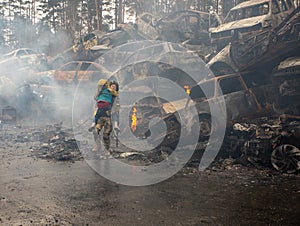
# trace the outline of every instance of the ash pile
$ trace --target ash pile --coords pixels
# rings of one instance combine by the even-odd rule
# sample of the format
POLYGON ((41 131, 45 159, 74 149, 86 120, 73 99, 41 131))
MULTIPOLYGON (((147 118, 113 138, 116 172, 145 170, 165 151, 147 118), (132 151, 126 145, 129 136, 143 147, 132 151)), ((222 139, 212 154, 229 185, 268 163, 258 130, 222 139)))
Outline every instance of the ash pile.
POLYGON ((49 125, 44 128, 37 129, 32 129, 34 130, 32 134, 37 138, 37 142, 32 146, 32 152, 31 156, 40 158, 44 159, 60 161, 73 161, 71 162, 82 160, 83 158, 78 148, 77 143, 75 139, 71 129, 63 128, 61 124, 57 124, 53 125, 49 125))

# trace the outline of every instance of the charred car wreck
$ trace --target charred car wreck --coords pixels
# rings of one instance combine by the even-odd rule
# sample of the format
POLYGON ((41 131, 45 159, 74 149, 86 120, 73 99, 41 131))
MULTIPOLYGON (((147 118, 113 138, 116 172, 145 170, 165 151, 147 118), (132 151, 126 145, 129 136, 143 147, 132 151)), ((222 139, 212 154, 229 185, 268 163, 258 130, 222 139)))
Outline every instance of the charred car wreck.
POLYGON ((80 39, 80 41, 62 53, 54 57, 49 63, 53 69, 57 69, 60 66, 70 61, 93 61, 105 53, 113 48, 129 42, 145 40, 160 40, 177 43, 183 43, 185 47, 200 54, 203 57, 211 52, 210 43, 209 28, 217 26, 222 23, 221 19, 215 14, 192 10, 184 10, 175 12, 160 18, 157 18, 151 14, 145 13, 137 18, 135 24, 119 24, 118 28, 107 33, 98 32, 96 31, 86 35, 80 39))
POLYGON ((295 6, 292 0, 251 0, 249 1, 245 1, 232 8, 229 12, 225 19, 223 24, 215 28, 210 28, 211 36, 211 41, 217 48, 219 50, 226 46, 230 42, 234 41, 240 38, 245 35, 249 35, 257 33, 264 31, 268 31, 278 26, 295 8, 295 6))
POLYGON ((278 64, 287 57, 295 56, 299 53, 300 47, 299 43, 300 35, 299 36, 300 28, 300 15, 299 17, 300 8, 298 7, 285 17, 278 25, 266 30, 259 30, 253 33, 241 35, 239 39, 234 40, 223 49, 207 63, 215 75, 223 75, 227 73, 239 72, 244 73, 251 72, 257 72, 262 71, 267 74, 267 69, 269 73, 278 64))
MULTIPOLYGON (((162 104, 163 114, 163 119, 169 124, 175 125, 178 127, 173 130, 169 134, 178 134, 181 126, 180 120, 176 113, 178 110, 189 107, 190 104, 195 105, 199 114, 198 114, 200 126, 200 135, 199 140, 205 140, 210 136, 212 128, 211 119, 211 114, 209 105, 209 101, 213 100, 217 100, 222 96, 224 97, 226 108, 228 123, 228 125, 233 124, 233 122, 241 118, 253 118, 266 112, 272 111, 272 106, 265 97, 277 92, 276 87, 265 87, 258 89, 249 89, 243 79, 239 74, 232 74, 228 75, 216 77, 202 81, 190 89, 190 98, 194 101, 189 101, 190 99, 179 100, 175 102, 165 103, 162 104), (206 93, 202 90, 206 90, 206 93), (259 95, 262 98, 258 98, 259 95)), ((177 142, 178 137, 174 136, 175 137, 166 136, 169 138, 164 141, 169 145, 177 142)))
POLYGON ((234 158, 237 163, 241 163, 247 165, 249 164, 258 167, 266 166, 269 167, 273 166, 278 171, 281 173, 297 173, 300 169, 300 145, 299 140, 300 124, 300 120, 299 116, 286 115, 282 115, 276 118, 272 117, 263 117, 255 120, 250 123, 240 122, 242 123, 235 123, 229 130, 225 140, 222 152, 234 158))
MULTIPOLYGON (((249 87, 241 74, 237 73, 223 75, 206 79, 191 88, 190 93, 191 102, 188 98, 171 102, 161 102, 157 104, 158 110, 146 114, 142 114, 143 108, 137 108, 137 115, 141 116, 137 127, 141 127, 135 131, 137 131, 144 134, 136 134, 140 137, 148 137, 150 130, 144 129, 149 127, 148 120, 143 121, 143 117, 147 118, 151 117, 155 114, 163 119, 167 126, 167 133, 157 134, 150 134, 155 137, 155 141, 162 140, 160 147, 166 147, 174 149, 178 142, 180 136, 181 126, 185 126, 180 120, 178 113, 181 109, 187 108, 190 104, 195 106, 198 112, 200 133, 199 140, 200 152, 203 147, 203 143, 207 142, 212 130, 218 129, 218 125, 212 125, 211 115, 209 105, 209 100, 216 100, 222 95, 225 101, 228 121, 224 145, 221 154, 238 158, 243 158, 255 165, 264 164, 262 165, 272 166, 280 172, 295 173, 300 169, 300 155, 298 139, 299 135, 299 98, 300 83, 299 82, 299 57, 292 57, 281 62, 273 71, 270 76, 272 78, 270 83, 262 85, 258 85, 249 87)), ((157 125, 150 125, 154 127, 157 125)))
POLYGON ((13 75, 17 74, 20 70, 28 69, 37 71, 41 71, 47 69, 48 63, 45 54, 41 54, 32 49, 26 48, 19 48, 21 49, 16 49, 10 52, 5 54, 0 57, 0 67, 2 74, 13 75), (12 70, 17 67, 17 70, 12 70))

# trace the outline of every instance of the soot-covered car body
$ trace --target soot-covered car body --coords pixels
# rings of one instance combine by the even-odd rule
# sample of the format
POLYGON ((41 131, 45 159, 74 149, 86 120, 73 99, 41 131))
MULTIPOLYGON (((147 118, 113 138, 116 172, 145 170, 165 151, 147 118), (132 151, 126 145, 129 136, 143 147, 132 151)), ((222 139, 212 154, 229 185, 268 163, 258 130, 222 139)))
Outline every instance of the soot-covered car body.
POLYGON ((225 19, 223 24, 215 28, 210 28, 211 38, 211 42, 220 50, 230 42, 239 38, 244 35, 256 33, 265 30, 269 30, 279 25, 295 8, 295 6, 292 0, 251 0, 249 1, 245 1, 237 5, 231 9, 225 19))
POLYGON ((40 70, 44 70, 47 65, 47 59, 45 55, 28 48, 20 48, 5 54, 1 56, 0 61, 0 66, 1 70, 7 74, 18 69, 20 69, 28 67, 32 69, 33 68, 39 71, 40 70))

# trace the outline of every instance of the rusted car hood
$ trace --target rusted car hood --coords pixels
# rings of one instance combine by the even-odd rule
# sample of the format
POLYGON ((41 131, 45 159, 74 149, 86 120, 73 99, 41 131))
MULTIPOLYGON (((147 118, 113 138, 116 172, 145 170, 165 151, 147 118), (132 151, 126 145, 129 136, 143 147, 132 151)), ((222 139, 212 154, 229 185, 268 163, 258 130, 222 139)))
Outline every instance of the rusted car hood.
POLYGON ((230 23, 225 23, 215 28, 211 28, 210 31, 212 33, 218 33, 224 31, 232 30, 242 28, 251 27, 257 25, 263 21, 266 16, 265 14, 264 16, 260 16, 244 19, 236 21, 228 22, 230 23))

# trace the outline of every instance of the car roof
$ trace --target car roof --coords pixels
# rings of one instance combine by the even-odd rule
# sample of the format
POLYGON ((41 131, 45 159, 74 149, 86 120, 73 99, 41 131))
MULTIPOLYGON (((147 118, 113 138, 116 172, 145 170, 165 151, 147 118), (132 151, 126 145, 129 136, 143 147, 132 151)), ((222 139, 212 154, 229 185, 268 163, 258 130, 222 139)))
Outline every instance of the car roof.
POLYGON ((288 58, 281 62, 280 63, 278 66, 278 69, 287 69, 285 68, 300 66, 300 56, 295 56, 297 57, 292 57, 288 58))
POLYGON ((32 49, 28 48, 18 48, 20 49, 16 49, 9 52, 5 54, 4 55, 4 56, 11 55, 11 54, 21 50, 28 51, 28 50, 32 51, 36 53, 36 51, 32 49))
POLYGON ((178 11, 167 14, 159 19, 158 21, 170 21, 174 20, 178 18, 178 16, 183 15, 183 16, 190 15, 197 15, 201 17, 207 17, 207 18, 212 15, 213 16, 215 16, 207 12, 195 10, 181 10, 179 11, 178 11))
POLYGON ((255 5, 263 3, 267 3, 271 1, 269 0, 249 0, 251 1, 246 1, 239 4, 232 8, 230 11, 239 9, 255 5))

